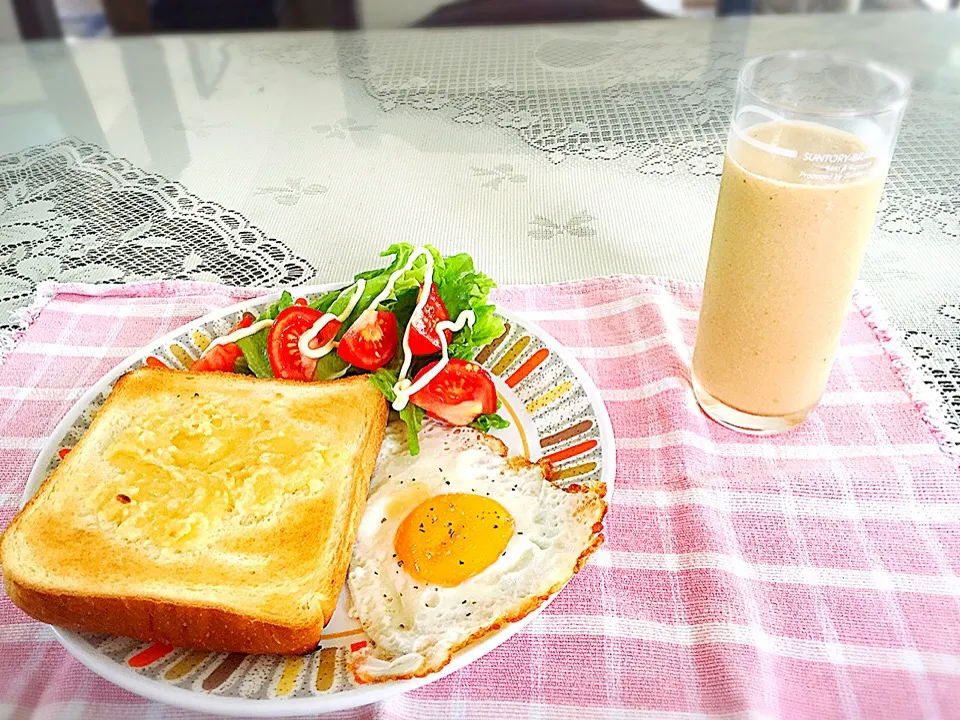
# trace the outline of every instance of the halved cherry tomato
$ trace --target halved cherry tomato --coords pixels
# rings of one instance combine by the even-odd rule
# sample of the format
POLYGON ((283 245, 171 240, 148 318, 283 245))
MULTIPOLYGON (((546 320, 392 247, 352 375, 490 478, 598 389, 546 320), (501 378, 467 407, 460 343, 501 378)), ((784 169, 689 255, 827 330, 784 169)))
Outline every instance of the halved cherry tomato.
POLYGON ((304 298, 298 298, 294 301, 294 305, 301 306, 307 306, 308 304, 307 300, 304 298))
MULTIPOLYGON (((409 339, 409 345, 413 355, 427 355, 441 352, 441 347, 436 327, 439 322, 449 320, 450 316, 443 302, 437 293, 435 285, 431 285, 427 300, 420 314, 415 312, 411 319, 409 339)), ((452 338, 452 333, 448 328, 444 333, 448 346, 452 338)), ((418 301, 422 299, 423 287, 421 287, 418 301)))
MULTIPOLYGON (((457 359, 451 359, 428 385, 411 396, 411 402, 427 411, 427 415, 444 420, 454 425, 468 425, 480 415, 497 412, 497 398, 495 386, 489 373, 478 364, 457 359)), ((437 365, 437 361, 427 366, 416 375, 415 382, 437 365)))
MULTIPOLYGON (((275 377, 303 381, 312 379, 317 363, 316 359, 302 357, 298 345, 300 336, 322 317, 324 313, 309 307, 294 304, 280 312, 269 331, 267 345, 268 357, 275 377)), ((310 344, 311 347, 321 347, 331 340, 339 331, 341 324, 338 320, 331 320, 310 344)))
MULTIPOLYGON (((214 347, 193 362, 189 369, 194 372, 233 372, 236 360, 244 354, 236 343, 227 343, 214 347)), ((251 326, 254 320, 253 314, 245 313, 240 321, 230 332, 251 326)))
POLYGON ((347 362, 360 368, 372 371, 384 366, 396 355, 399 342, 396 318, 393 312, 369 309, 363 312, 341 339, 338 348, 338 355, 347 362))

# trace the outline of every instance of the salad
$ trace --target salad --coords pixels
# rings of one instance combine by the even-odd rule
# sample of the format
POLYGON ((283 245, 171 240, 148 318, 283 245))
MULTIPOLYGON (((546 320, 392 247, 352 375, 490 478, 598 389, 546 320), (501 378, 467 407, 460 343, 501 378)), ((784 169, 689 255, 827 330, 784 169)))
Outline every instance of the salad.
POLYGON ((350 285, 308 301, 286 292, 257 318, 248 312, 226 337, 217 338, 191 366, 192 371, 234 372, 299 381, 324 381, 365 372, 406 424, 411 454, 419 454, 418 434, 425 413, 454 425, 471 425, 485 431, 510 425, 497 414, 499 403, 490 373, 471 360, 479 349, 504 333, 504 325, 487 296, 496 283, 475 268, 472 258, 467 253, 444 257, 433 246, 419 247, 399 242, 380 254, 392 259, 387 267, 359 273, 350 285))

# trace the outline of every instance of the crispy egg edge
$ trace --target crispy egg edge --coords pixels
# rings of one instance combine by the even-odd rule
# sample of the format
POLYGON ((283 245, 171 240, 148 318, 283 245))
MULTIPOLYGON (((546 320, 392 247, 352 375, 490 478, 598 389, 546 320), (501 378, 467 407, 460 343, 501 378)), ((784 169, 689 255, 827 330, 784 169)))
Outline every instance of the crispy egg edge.
MULTIPOLYGON (((363 671, 362 666, 373 653, 375 645, 371 638, 366 646, 350 652, 348 659, 348 665, 357 683, 366 684, 422 678, 441 670, 449 664, 457 652, 512 623, 518 622, 536 610, 561 590, 583 567, 589 558, 604 542, 603 524, 608 508, 605 498, 607 489, 605 483, 599 481, 579 484, 575 483, 562 487, 556 485, 554 469, 550 463, 541 459, 534 463, 522 457, 509 457, 506 461, 509 468, 516 470, 538 467, 546 481, 566 493, 592 495, 577 506, 573 517, 578 521, 584 519, 593 511, 595 515, 588 543, 577 559, 569 575, 556 583, 544 594, 530 598, 515 612, 502 616, 450 648, 440 662, 429 663, 426 658, 416 671, 407 673, 371 675, 363 671)), ((482 438, 495 453, 506 459, 508 452, 506 445, 497 438, 487 435, 482 438)))

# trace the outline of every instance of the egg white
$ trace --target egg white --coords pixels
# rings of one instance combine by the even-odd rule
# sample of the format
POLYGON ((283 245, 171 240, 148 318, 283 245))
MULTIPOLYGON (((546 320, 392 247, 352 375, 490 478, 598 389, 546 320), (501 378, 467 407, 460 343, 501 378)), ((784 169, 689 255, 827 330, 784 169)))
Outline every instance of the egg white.
POLYGON ((497 441, 469 428, 456 429, 427 419, 420 436, 421 452, 415 457, 408 454, 403 424, 390 425, 371 482, 371 490, 354 549, 348 579, 353 611, 374 643, 354 656, 354 672, 365 681, 425 675, 445 665, 453 652, 503 622, 524 616, 571 577, 581 557, 598 543, 598 531, 605 507, 599 492, 566 492, 546 479, 540 466, 510 461, 502 456, 497 441), (408 513, 429 497, 451 493, 473 493, 498 501, 514 518, 514 533, 499 558, 484 570, 453 587, 443 587, 415 579, 398 564, 393 544, 397 529, 408 513))

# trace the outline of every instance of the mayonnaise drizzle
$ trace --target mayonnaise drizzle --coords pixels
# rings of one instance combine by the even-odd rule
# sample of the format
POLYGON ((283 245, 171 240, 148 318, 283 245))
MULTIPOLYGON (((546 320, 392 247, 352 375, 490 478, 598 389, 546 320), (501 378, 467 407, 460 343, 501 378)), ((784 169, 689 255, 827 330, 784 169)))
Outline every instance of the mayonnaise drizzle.
POLYGON ((472 327, 475 321, 475 314, 470 310, 463 310, 455 321, 442 321, 436 324, 437 337, 441 345, 441 358, 431 370, 426 373, 415 382, 411 384, 405 375, 410 363, 409 347, 405 333, 404 351, 406 355, 400 379, 394 387, 396 398, 392 405, 393 409, 398 411, 403 410, 408 403, 411 395, 427 386, 444 368, 449 362, 448 347, 444 331, 449 329, 453 332, 457 332, 463 329, 464 325, 468 324, 472 327))
MULTIPOLYGON (((432 369, 415 382, 411 382, 407 377, 413 358, 409 343, 409 339, 413 318, 424 310, 432 288, 435 265, 433 255, 427 248, 417 247, 411 254, 404 266, 391 274, 384 288, 370 303, 368 308, 375 310, 393 291, 396 282, 405 273, 411 270, 419 257, 424 257, 424 280, 410 321, 406 326, 402 340, 403 360, 398 380, 394 387, 396 398, 391 407, 400 412, 409 402, 410 396, 427 386, 449 363, 448 345, 444 331, 458 332, 468 325, 472 327, 476 319, 472 310, 463 310, 455 321, 440 321, 435 327, 438 340, 441 346, 441 358, 432 369)), ((365 289, 366 280, 360 279, 348 305, 338 316, 327 312, 299 337, 298 346, 301 355, 314 359, 322 358, 339 344, 333 339, 320 348, 310 348, 309 343, 315 339, 329 323, 336 319, 341 323, 345 322, 355 308, 365 289)), ((251 335, 272 324, 272 320, 265 320, 214 341, 210 347, 251 335)))
POLYGON ((374 308, 392 292, 395 282, 406 272, 411 269, 416 259, 422 256, 426 259, 424 266, 424 278, 415 308, 403 334, 402 347, 404 357, 397 382, 393 387, 396 397, 391 406, 398 412, 407 406, 411 395, 424 387, 439 374, 449 362, 448 348, 444 330, 459 331, 468 323, 472 326, 475 321, 475 314, 468 309, 461 313, 455 322, 442 321, 436 325, 437 336, 441 346, 442 357, 430 371, 413 384, 407 377, 413 358, 409 343, 409 338, 414 316, 422 313, 430 294, 433 283, 433 275, 435 267, 433 255, 427 248, 420 247, 414 250, 404 267, 392 273, 384 290, 375 298, 369 307, 374 308))
MULTIPOLYGON (((425 270, 425 277, 424 286, 426 287, 428 282, 432 282, 432 278, 434 263, 432 254, 427 248, 419 247, 414 249, 406 264, 400 269, 391 274, 385 287, 373 300, 368 307, 376 309, 378 305, 390 295, 397 280, 406 272, 412 269, 415 261, 422 256, 426 257, 425 270)), ((419 302, 417 307, 422 307, 419 302)))
POLYGON ((273 320, 264 320, 254 323, 249 327, 236 330, 224 336, 214 339, 201 354, 202 357, 208 354, 215 346, 234 343, 243 338, 251 336, 272 325, 273 320))
POLYGON ((345 309, 338 316, 331 313, 325 313, 306 331, 300 337, 298 341, 298 348, 302 356, 314 359, 319 359, 333 350, 337 345, 335 337, 321 347, 315 349, 310 347, 309 343, 314 340, 331 321, 336 320, 342 323, 350 316, 360 299, 366 287, 366 279, 357 280, 356 288, 345 309))
POLYGON ((366 280, 361 278, 357 282, 356 289, 347 306, 336 318, 342 323, 348 318, 355 308, 366 288, 366 280))
POLYGON ((338 320, 338 317, 330 313, 325 313, 306 331, 302 334, 298 340, 298 348, 302 356, 315 359, 321 358, 330 352, 333 348, 337 346, 336 335, 324 345, 315 349, 310 347, 308 343, 316 338, 326 325, 333 321, 338 320))
MULTIPOLYGON (((409 336, 413 324, 413 320, 418 314, 422 314, 424 307, 428 301, 433 281, 434 261, 431 253, 426 251, 427 260, 424 267, 424 280, 413 312, 404 332, 402 343, 404 358, 400 372, 397 387, 405 379, 410 368, 413 356, 409 344, 409 336)), ((403 401, 401 408, 394 408, 400 410, 407 403, 403 401)), ((410 257, 412 261, 416 253, 410 257)), ((417 250, 425 250, 423 247, 417 250)))

